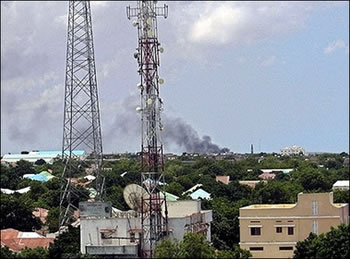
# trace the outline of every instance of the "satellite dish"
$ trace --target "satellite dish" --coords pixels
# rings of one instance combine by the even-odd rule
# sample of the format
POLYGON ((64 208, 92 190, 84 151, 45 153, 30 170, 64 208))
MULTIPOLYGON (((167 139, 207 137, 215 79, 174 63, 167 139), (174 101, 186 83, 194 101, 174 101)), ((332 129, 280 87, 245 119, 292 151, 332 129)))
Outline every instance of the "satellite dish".
POLYGON ((148 30, 147 33, 147 35, 150 39, 153 35, 152 30, 148 30))
POLYGON ((142 108, 140 107, 136 107, 136 111, 139 112, 143 111, 142 110, 142 108))
POLYGON ((142 87, 142 83, 138 83, 137 86, 138 89, 142 89, 143 85, 142 87))
POLYGON ((146 201, 148 198, 149 200, 149 195, 144 188, 136 184, 130 184, 125 187, 125 188, 123 192, 124 199, 129 207, 133 210, 138 211, 136 212, 141 212, 142 208, 143 207, 143 211, 143 212, 147 211, 149 206, 148 205, 146 201), (143 205, 142 207, 142 200, 143 201, 143 205))
POLYGON ((158 84, 163 84, 164 83, 164 79, 160 78, 159 78, 158 82, 160 83, 158 84))
POLYGON ((164 52, 164 48, 162 47, 160 47, 159 50, 160 53, 163 53, 164 52))
POLYGON ((152 105, 153 102, 151 98, 150 97, 147 101, 148 106, 149 105, 152 105))

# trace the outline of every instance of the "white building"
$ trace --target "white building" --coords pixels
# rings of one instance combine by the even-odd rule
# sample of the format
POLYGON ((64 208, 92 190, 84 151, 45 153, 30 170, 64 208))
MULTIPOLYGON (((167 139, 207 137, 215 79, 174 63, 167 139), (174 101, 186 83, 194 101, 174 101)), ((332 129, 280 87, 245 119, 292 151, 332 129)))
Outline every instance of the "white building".
POLYGON ((298 155, 303 154, 301 155, 306 155, 306 152, 304 148, 299 146, 294 145, 294 146, 282 148, 280 151, 282 156, 298 155))
MULTIPOLYGON (((140 243, 140 239, 142 231, 141 220, 140 214, 134 211, 120 212, 112 214, 108 214, 112 210, 107 206, 101 209, 100 204, 97 204, 97 208, 89 211, 85 209, 81 210, 80 219, 81 245, 80 249, 82 254, 109 255, 114 255, 133 258, 139 256, 140 243)), ((181 241, 186 232, 201 233, 206 236, 209 242, 211 239, 211 232, 212 210, 201 210, 201 204, 200 200, 185 200, 183 201, 167 201, 168 207, 168 225, 171 239, 181 241)), ((85 203, 89 207, 92 203, 85 203)))
MULTIPOLYGON (((36 151, 26 152, 24 151, 19 154, 5 154, 1 160, 1 162, 14 163, 15 163, 21 160, 25 160, 29 162, 34 163, 38 160, 42 159, 47 163, 53 163, 54 159, 62 156, 62 151, 44 151, 34 150, 36 151)), ((77 157, 82 158, 85 156, 85 151, 81 150, 75 150, 71 152, 77 157)))
POLYGON ((349 180, 339 180, 335 182, 332 187, 332 190, 349 190, 349 180))

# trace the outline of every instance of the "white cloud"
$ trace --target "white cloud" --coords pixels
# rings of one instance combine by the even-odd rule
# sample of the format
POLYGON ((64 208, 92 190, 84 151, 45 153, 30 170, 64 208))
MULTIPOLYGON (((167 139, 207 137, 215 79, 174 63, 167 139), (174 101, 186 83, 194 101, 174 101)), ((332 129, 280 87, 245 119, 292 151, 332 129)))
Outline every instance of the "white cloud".
MULTIPOLYGON (((312 3, 304 2, 255 2, 253 3, 229 2, 223 3, 209 3, 205 8, 201 7, 205 4, 191 4, 198 7, 196 12, 190 12, 191 17, 188 18, 187 31, 187 38, 189 42, 204 45, 223 45, 232 43, 241 44, 249 44, 257 41, 271 38, 276 36, 289 34, 303 27, 308 14, 312 9, 312 3)), ((194 9, 192 6, 190 9, 194 9)))
POLYGON ((336 40, 328 44, 328 46, 324 49, 324 53, 328 55, 333 53, 334 52, 339 49, 344 49, 347 54, 349 54, 349 44, 347 44, 342 40, 336 40))

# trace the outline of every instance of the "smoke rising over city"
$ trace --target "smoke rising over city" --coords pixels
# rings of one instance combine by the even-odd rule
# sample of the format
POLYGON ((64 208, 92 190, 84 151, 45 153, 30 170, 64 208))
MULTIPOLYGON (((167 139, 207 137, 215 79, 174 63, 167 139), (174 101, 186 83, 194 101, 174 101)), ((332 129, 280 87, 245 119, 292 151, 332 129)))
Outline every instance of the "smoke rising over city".
POLYGON ((230 151, 228 148, 221 148, 216 144, 212 143, 211 137, 206 135, 201 138, 198 133, 190 124, 186 123, 183 119, 179 118, 171 118, 164 115, 165 128, 163 137, 165 144, 171 144, 169 145, 175 144, 182 149, 187 152, 210 153, 222 153, 230 151))
MULTIPOLYGON (((165 146, 165 150, 173 151, 172 148, 184 152, 211 153, 221 153, 228 152, 229 148, 223 148, 212 142, 211 137, 207 135, 200 137, 197 131, 188 123, 181 118, 168 116, 164 113, 161 115, 164 126, 162 137, 165 146)), ((123 101, 113 107, 115 115, 113 122, 107 129, 101 129, 106 133, 103 140, 112 139, 119 135, 123 138, 132 141, 140 141, 140 125, 141 127, 140 115, 136 111, 139 101, 139 97, 137 93, 134 93, 125 98, 123 101)), ((104 117, 106 114, 102 112, 101 116, 104 117)), ((104 146, 109 144, 104 141, 104 146)))

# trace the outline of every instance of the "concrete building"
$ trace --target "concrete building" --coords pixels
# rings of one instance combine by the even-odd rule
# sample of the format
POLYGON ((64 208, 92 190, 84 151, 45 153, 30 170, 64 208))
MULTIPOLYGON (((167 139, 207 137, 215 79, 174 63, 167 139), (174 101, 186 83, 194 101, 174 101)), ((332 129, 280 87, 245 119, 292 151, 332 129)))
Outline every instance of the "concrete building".
MULTIPOLYGON (((15 163, 21 160, 25 160, 29 162, 34 163, 38 160, 43 159, 47 163, 53 163, 54 159, 59 157, 62 156, 62 151, 42 151, 37 150, 29 152, 24 151, 19 154, 5 154, 0 161, 10 163, 15 163)), ((85 155, 85 151, 81 150, 75 150, 71 152, 76 156, 82 159, 85 155)))
POLYGON ((240 247, 250 251, 254 258, 284 258, 293 257, 293 252, 297 242, 306 239, 311 231, 318 234, 330 231, 331 226, 335 227, 342 223, 349 224, 349 204, 341 204, 333 203, 333 192, 330 193, 309 193, 305 194, 301 193, 298 194, 298 200, 296 204, 276 204, 270 205, 266 204, 252 205, 240 208, 240 214, 239 218, 240 224, 240 247))
MULTIPOLYGON (((83 254, 107 255, 112 254, 122 257, 138 257, 140 248, 140 239, 142 231, 140 214, 134 211, 120 212, 112 213, 108 205, 101 209, 99 203, 95 209, 82 209, 80 216, 81 245, 80 249, 83 254), (108 211, 103 215, 100 213, 108 211)), ((212 210, 201 210, 201 202, 198 200, 185 200, 183 201, 168 201, 168 225, 171 239, 179 241, 183 239, 184 234, 188 232, 203 233, 209 242, 211 238, 211 232, 212 210)), ((81 203, 82 205, 91 207, 91 203, 81 203)))
POLYGON ((282 148, 280 151, 282 156, 298 155, 303 154, 301 155, 306 155, 306 152, 304 148, 299 146, 294 145, 294 146, 282 148))
POLYGON ((349 180, 339 180, 335 182, 332 187, 332 190, 349 190, 349 180))

